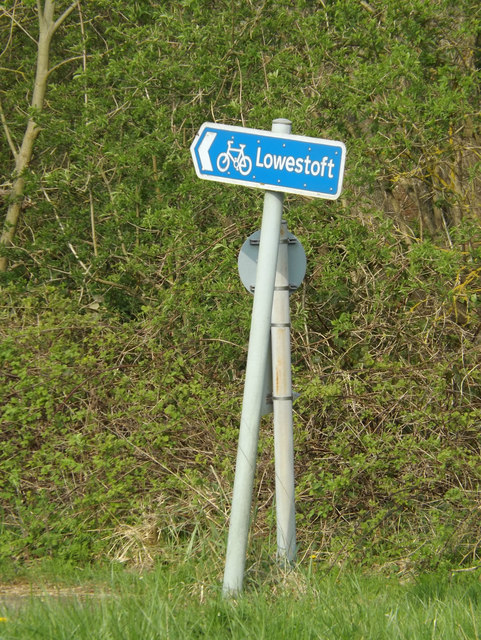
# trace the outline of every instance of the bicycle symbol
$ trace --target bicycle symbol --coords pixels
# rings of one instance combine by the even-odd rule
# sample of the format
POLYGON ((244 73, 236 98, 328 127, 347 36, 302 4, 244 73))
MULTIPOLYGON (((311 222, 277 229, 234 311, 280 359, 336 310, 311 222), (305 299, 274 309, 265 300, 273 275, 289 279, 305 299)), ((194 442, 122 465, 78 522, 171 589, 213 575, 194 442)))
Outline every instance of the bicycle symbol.
POLYGON ((228 143, 227 150, 219 155, 217 159, 217 167, 220 172, 225 173, 229 168, 232 161, 234 169, 241 173, 244 176, 248 175, 252 169, 252 161, 250 157, 245 154, 244 150, 246 146, 245 144, 239 144, 239 148, 233 148, 233 140, 229 140, 228 143), (235 157, 233 152, 238 154, 235 157))

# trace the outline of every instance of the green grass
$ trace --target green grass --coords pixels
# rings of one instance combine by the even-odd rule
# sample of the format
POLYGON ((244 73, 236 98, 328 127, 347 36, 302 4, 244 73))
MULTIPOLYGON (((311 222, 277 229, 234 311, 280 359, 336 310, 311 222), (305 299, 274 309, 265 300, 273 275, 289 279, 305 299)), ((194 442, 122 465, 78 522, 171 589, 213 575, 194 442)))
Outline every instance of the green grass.
POLYGON ((35 586, 55 583, 62 587, 83 585, 87 594, 64 597, 30 596, 18 604, 1 605, 0 640, 51 640, 141 640, 206 638, 211 639, 284 639, 288 640, 395 639, 476 639, 481 637, 481 584, 477 570, 470 573, 426 575, 407 581, 372 573, 368 575, 348 571, 326 572, 315 564, 285 574, 274 567, 259 569, 247 576, 244 594, 236 599, 224 599, 221 594, 220 579, 221 568, 205 562, 189 560, 176 566, 160 566, 148 572, 138 573, 115 567, 83 570, 59 569, 23 575, 35 586))

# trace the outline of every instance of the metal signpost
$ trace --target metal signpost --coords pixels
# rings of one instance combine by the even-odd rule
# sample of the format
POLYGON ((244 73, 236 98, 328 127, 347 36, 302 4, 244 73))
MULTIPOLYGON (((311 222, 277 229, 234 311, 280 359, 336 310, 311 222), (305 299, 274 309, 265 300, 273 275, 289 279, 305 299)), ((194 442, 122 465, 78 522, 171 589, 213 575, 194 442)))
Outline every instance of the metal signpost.
MULTIPOLYGON (((277 555, 280 562, 288 565, 294 563, 296 552, 294 486, 292 404, 299 395, 292 390, 290 356, 290 322, 289 295, 299 287, 303 280, 306 270, 306 257, 303 247, 297 238, 287 230, 287 223, 283 220, 281 225, 271 322, 271 347, 266 370, 264 400, 262 415, 274 412, 275 473, 277 526, 277 555)), ((238 261, 239 275, 246 289, 251 293, 255 293, 258 249, 260 238, 260 232, 254 232, 241 248, 238 261)))
POLYGON ((296 554, 292 404, 294 398, 291 381, 289 293, 301 283, 305 272, 305 254, 297 248, 296 259, 288 247, 296 243, 282 219, 284 192, 294 193, 334 200, 340 195, 345 163, 345 146, 341 142, 291 135, 291 121, 278 118, 272 122, 272 132, 210 123, 203 123, 191 146, 191 152, 197 176, 204 179, 265 189, 262 224, 255 254, 244 245, 239 258, 239 271, 244 285, 254 293, 234 485, 223 586, 225 595, 241 592, 243 582, 257 452, 260 419, 268 404, 266 397, 268 384, 272 386, 271 397, 274 415, 277 530, 278 559, 284 563, 294 563, 296 554), (268 368, 272 368, 272 377, 267 374, 268 368))

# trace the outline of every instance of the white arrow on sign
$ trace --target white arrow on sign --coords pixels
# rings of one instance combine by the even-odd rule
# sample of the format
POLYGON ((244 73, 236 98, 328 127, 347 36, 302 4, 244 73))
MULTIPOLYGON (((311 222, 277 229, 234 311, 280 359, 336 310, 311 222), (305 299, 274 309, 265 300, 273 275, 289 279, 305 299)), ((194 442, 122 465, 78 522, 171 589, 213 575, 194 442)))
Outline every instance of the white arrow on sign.
POLYGON ((202 142, 199 147, 198 151, 202 167, 202 170, 210 171, 214 170, 210 158, 209 151, 217 135, 218 134, 209 130, 206 134, 202 142))

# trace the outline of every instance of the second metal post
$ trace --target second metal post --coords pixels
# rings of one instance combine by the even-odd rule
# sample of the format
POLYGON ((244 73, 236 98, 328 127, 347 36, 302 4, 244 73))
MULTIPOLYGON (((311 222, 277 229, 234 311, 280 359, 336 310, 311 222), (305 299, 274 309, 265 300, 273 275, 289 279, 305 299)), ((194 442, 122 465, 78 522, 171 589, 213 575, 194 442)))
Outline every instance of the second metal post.
POLYGON ((288 256, 288 236, 287 223, 283 220, 281 228, 271 323, 272 366, 275 463, 276 495, 277 535, 277 553, 279 562, 283 564, 293 564, 296 559, 295 491, 294 476, 293 411, 293 397, 291 371, 290 322, 288 256))

